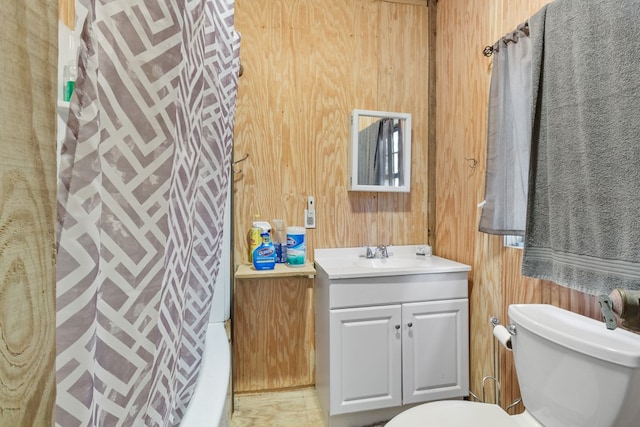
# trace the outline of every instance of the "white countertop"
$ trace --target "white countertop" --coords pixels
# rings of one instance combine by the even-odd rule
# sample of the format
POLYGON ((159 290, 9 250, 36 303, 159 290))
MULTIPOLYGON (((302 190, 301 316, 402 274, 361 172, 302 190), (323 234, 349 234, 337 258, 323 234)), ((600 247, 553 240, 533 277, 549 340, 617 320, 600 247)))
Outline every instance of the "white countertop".
POLYGON ((389 276, 426 274, 464 272, 472 270, 470 266, 440 257, 432 256, 416 255, 420 245, 408 245, 404 246, 388 246, 389 257, 384 259, 369 259, 364 256, 366 250, 362 247, 344 248, 316 249, 314 253, 316 266, 325 271, 330 279, 389 276))

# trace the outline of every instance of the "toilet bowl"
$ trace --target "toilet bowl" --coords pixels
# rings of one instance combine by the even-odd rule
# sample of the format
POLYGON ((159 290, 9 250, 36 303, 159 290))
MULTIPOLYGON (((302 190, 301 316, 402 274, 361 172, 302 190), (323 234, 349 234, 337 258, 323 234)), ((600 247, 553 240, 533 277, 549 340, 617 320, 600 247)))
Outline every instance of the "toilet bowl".
POLYGON ((385 427, 408 427, 419 426, 450 427, 464 427, 468 426, 479 427, 542 427, 537 421, 527 413, 516 416, 510 416, 497 405, 466 401, 439 401, 417 406, 403 412, 387 423, 385 427))
POLYGON ((534 304, 509 306, 509 316, 516 332, 511 338, 515 364, 523 400, 526 410, 522 414, 510 416, 497 405, 465 401, 441 401, 422 404, 401 413, 388 422, 386 427, 416 427, 420 426, 439 427, 459 426, 490 427, 625 427, 637 425, 640 414, 640 356, 640 336, 622 329, 608 330, 603 323, 550 305, 534 304))

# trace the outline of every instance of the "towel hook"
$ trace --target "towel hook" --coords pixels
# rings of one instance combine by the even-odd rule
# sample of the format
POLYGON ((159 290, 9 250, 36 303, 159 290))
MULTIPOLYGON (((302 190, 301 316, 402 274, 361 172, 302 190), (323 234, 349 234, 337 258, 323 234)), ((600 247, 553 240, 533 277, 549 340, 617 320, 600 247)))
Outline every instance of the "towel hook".
POLYGON ((240 159, 233 162, 232 165, 232 169, 233 173, 238 174, 242 173, 242 169, 236 169, 235 166, 240 163, 245 161, 249 158, 249 154, 247 153, 244 157, 240 159))

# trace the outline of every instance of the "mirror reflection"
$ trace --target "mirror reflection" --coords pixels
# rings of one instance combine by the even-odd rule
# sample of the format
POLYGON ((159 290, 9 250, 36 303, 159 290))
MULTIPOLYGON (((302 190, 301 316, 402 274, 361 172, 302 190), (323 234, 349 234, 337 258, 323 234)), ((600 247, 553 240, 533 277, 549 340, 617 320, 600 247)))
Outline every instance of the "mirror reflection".
POLYGON ((351 185, 349 189, 359 191, 409 191, 410 177, 410 150, 411 128, 411 115, 406 113, 395 113, 364 110, 354 110, 352 114, 352 136, 351 185))

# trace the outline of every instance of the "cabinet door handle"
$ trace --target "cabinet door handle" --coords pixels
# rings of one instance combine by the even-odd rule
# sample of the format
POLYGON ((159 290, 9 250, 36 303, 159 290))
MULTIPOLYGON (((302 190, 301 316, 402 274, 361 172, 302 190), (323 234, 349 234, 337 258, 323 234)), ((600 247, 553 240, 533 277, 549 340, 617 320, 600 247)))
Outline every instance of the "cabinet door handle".
POLYGON ((399 325, 395 325, 395 329, 398 330, 400 329, 400 325, 398 324, 399 325))
POLYGON ((413 325, 413 323, 411 322, 410 323, 409 321, 408 326, 410 329, 413 325))

